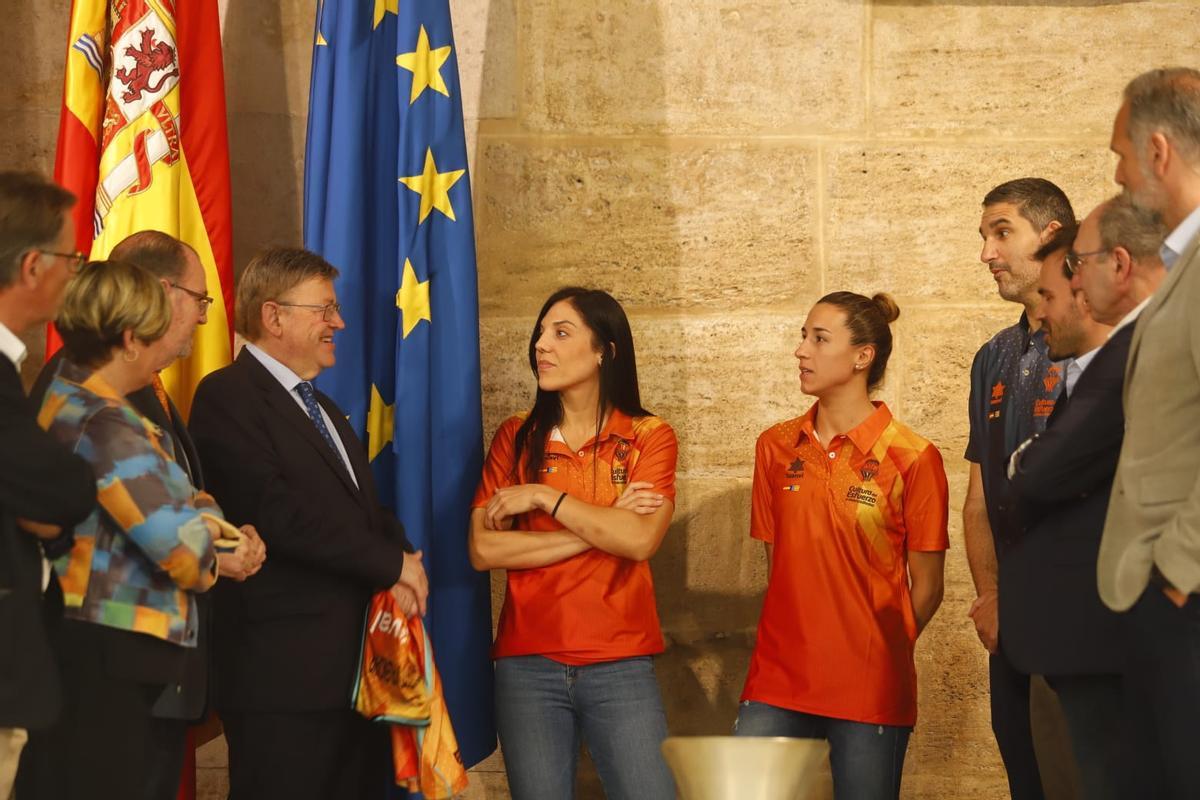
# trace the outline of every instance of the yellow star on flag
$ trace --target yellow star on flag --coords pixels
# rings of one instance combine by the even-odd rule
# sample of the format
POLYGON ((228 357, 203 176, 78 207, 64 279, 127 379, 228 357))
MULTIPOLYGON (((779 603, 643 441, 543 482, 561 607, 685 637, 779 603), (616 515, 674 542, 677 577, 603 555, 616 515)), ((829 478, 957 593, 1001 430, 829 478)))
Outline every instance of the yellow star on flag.
POLYGON ((367 439, 369 460, 373 461, 386 445, 393 440, 394 432, 394 416, 395 404, 389 405, 385 404, 377 386, 372 383, 367 422, 367 439))
POLYGON ((431 316, 429 298, 429 280, 420 283, 410 261, 406 258, 400 288, 396 296, 396 304, 402 314, 403 331, 402 338, 406 338, 422 319, 431 323, 431 316))
POLYGON ((449 190, 465 173, 465 169, 438 173, 431 148, 427 148, 423 171, 420 175, 399 178, 399 181, 411 190, 421 195, 420 210, 418 224, 422 224, 435 208, 454 222, 456 218, 448 194, 449 190))
POLYGON ((413 77, 410 93, 410 104, 411 106, 427 87, 449 98, 449 92, 439 71, 450 56, 452 47, 448 45, 431 50, 426 30, 422 24, 419 29, 418 37, 415 51, 401 54, 396 57, 397 65, 411 72, 413 77))
POLYGON ((373 30, 381 24, 385 14, 389 12, 398 16, 398 6, 399 0, 374 0, 373 30))

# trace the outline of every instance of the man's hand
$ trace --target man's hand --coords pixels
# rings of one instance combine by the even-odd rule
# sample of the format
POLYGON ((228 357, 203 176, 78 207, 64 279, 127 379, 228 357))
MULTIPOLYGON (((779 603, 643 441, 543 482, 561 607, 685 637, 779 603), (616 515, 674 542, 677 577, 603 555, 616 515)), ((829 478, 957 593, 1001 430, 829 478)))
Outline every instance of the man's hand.
POLYGON ((663 495, 652 491, 653 483, 645 481, 637 481, 629 484, 613 506, 615 508, 630 510, 643 515, 651 515, 664 505, 665 499, 663 495))
MULTIPOLYGON (((403 567, 399 579, 395 587, 406 588, 411 591, 416 601, 418 614, 425 615, 428 592, 428 583, 423 564, 421 550, 415 553, 405 553, 403 567)), ((396 595, 397 600, 401 601, 400 595, 396 595)))
POLYGON ((62 533, 61 527, 53 524, 38 522, 24 518, 17 518, 16 521, 19 528, 39 538, 48 540, 56 538, 62 533))
POLYGON ((998 650, 998 593, 995 589, 980 594, 973 603, 967 615, 974 621, 977 634, 981 642, 990 654, 995 654, 998 650))
POLYGON ((252 525, 245 525, 240 528, 243 537, 241 543, 233 552, 217 554, 219 576, 241 582, 257 573, 265 561, 266 553, 265 544, 252 525))
POLYGON ((420 612, 420 606, 415 592, 405 584, 401 583, 397 583, 392 587, 390 591, 400 610, 406 618, 410 618, 416 615, 420 612))

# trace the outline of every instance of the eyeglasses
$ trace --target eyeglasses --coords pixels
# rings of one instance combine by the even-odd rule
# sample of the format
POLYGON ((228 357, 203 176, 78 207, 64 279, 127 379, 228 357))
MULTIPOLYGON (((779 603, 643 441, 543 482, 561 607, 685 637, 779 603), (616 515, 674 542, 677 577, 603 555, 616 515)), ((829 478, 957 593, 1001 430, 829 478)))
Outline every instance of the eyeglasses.
POLYGON ((1081 253, 1077 253, 1072 251, 1067 254, 1065 258, 1065 264, 1068 272, 1073 275, 1077 273, 1084 260, 1090 257, 1111 253, 1111 249, 1099 249, 1099 250, 1081 253))
POLYGON ((277 306, 306 308, 311 310, 320 311, 324 322, 332 322, 335 316, 340 317, 342 307, 340 303, 335 302, 323 305, 319 304, 310 304, 294 303, 275 301, 277 306))
POLYGON ((215 302, 214 298, 203 293, 195 291, 174 282, 170 280, 169 285, 173 288, 178 289, 186 294, 196 300, 201 312, 206 312, 209 307, 215 302))
POLYGON ((72 274, 78 274, 87 260, 87 256, 79 251, 68 253, 46 250, 39 250, 43 255, 56 256, 67 260, 67 269, 72 274))

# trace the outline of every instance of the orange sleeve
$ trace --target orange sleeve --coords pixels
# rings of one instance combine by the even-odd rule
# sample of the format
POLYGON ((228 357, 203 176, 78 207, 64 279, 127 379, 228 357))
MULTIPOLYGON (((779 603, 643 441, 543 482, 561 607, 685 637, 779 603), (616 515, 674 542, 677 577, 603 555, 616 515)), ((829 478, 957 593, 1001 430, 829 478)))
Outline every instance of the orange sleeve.
POLYGON ((636 436, 635 441, 639 456, 630 471, 629 482, 646 481, 653 484, 653 491, 661 494, 674 504, 676 496, 675 474, 677 465, 678 447, 676 434, 669 424, 662 422, 643 435, 636 436))
POLYGON ((773 544, 775 536, 775 520, 773 510, 772 488, 769 480, 771 459, 765 432, 759 438, 756 444, 755 463, 752 489, 750 531, 751 537, 773 544))
POLYGON ((484 507, 496 490, 513 485, 512 473, 514 454, 515 436, 523 420, 518 416, 512 416, 500 425, 494 436, 484 464, 480 482, 472 504, 472 508, 484 507))
POLYGON ((903 497, 906 534, 906 549, 913 551, 943 551, 949 549, 948 524, 948 485, 941 456, 936 447, 930 444, 922 451, 906 475, 903 497))

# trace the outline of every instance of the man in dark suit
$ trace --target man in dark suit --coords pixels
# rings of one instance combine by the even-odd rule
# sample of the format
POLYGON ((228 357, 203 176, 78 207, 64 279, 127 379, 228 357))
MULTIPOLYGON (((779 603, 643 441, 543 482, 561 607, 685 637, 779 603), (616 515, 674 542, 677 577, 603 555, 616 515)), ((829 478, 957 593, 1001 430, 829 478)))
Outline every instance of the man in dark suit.
POLYGON ((243 271, 237 288, 236 327, 247 343, 233 364, 206 376, 196 391, 190 423, 210 488, 231 521, 256 525, 272 555, 256 578, 243 584, 218 584, 216 589, 217 703, 226 727, 232 800, 363 798, 379 793, 390 764, 387 731, 353 713, 348 702, 358 663, 364 615, 372 593, 390 588, 408 613, 423 612, 427 586, 420 553, 413 554, 398 520, 380 506, 365 451, 340 410, 309 382, 335 361, 333 335, 344 327, 332 283, 338 271, 318 256, 303 250, 280 248, 257 255, 243 271))
POLYGON ((1146 788, 1138 745, 1132 737, 1123 697, 1124 641, 1118 616, 1101 603, 1095 579, 1098 551, 1124 430, 1122 388, 1137 306, 1162 278, 1156 252, 1164 234, 1162 223, 1138 211, 1120 196, 1099 206, 1085 219, 1073 241, 1064 234, 1046 245, 1039 289, 1043 297, 1042 315, 1052 358, 1067 358, 1065 394, 1057 401, 1045 431, 1018 448, 1009 465, 1023 531, 1001 573, 1000 612, 1009 654, 1018 670, 1043 676, 1058 694, 1069 727, 1073 749, 1087 798, 1135 797, 1146 788), (1094 290, 1085 294, 1084 283, 1094 290))
POLYGON ((64 449, 36 424, 34 412, 21 386, 20 367, 28 351, 19 337, 43 325, 55 316, 70 278, 84 262, 74 251, 74 226, 69 211, 75 200, 69 192, 30 173, 0 173, 0 506, 0 798, 8 798, 29 729, 45 728, 57 717, 60 701, 59 678, 46 634, 43 611, 43 591, 59 592, 51 570, 47 569, 39 539, 52 556, 70 547, 70 528, 87 517, 95 505, 96 483, 87 462, 64 449))
MULTIPOLYGON (((158 676, 166 686, 153 709, 158 752, 146 760, 156 768, 146 776, 145 800, 173 800, 177 793, 185 753, 186 727, 203 719, 208 704, 211 651, 211 604, 208 592, 195 595, 200 622, 197 647, 180 649, 180 658, 164 665, 158 676)), ((185 243, 157 230, 133 233, 115 246, 108 258, 140 265, 159 279, 171 304, 172 319, 163 344, 172 361, 189 356, 196 327, 205 323, 210 302, 204 268, 194 250, 185 243)), ((181 414, 156 375, 153 383, 129 394, 126 399, 141 414, 168 434, 175 460, 188 475, 193 486, 202 492, 205 487, 200 460, 181 414)), ((257 572, 265 556, 265 548, 253 528, 246 529, 242 544, 233 552, 217 554, 219 574, 224 579, 243 580, 257 572)), ((33 792, 34 773, 54 769, 52 747, 35 735, 26 756, 20 788, 33 792)), ((65 354, 60 350, 44 365, 31 391, 31 401, 39 406, 65 354)), ((118 653, 116 661, 131 662, 144 671, 147 659, 141 652, 118 653)))

